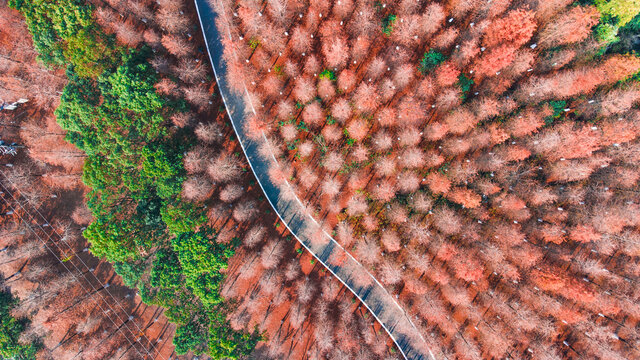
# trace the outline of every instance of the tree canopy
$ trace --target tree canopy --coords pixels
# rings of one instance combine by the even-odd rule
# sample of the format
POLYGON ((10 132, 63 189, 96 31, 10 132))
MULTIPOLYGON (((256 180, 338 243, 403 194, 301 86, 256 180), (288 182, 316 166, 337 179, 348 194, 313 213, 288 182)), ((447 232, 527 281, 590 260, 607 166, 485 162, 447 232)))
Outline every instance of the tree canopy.
POLYGON ((12 296, 10 292, 6 290, 0 290, 0 357, 7 359, 29 360, 36 359, 36 354, 38 350, 38 344, 26 344, 20 341, 19 338, 28 325, 28 320, 24 318, 16 318, 11 315, 12 311, 18 303, 18 299, 12 296))
POLYGON ((86 153, 82 179, 91 190, 87 195, 87 205, 95 219, 82 234, 90 242, 92 254, 115 263, 115 268, 128 286, 137 286, 144 301, 165 307, 168 318, 179 324, 174 341, 179 355, 191 350, 197 353, 205 352, 217 358, 235 358, 250 351, 259 337, 256 333, 246 334, 232 330, 226 322, 226 302, 219 293, 228 259, 234 254, 236 244, 220 244, 215 241, 215 229, 208 226, 203 205, 189 202, 181 197, 182 185, 186 178, 182 157, 193 144, 193 128, 172 128, 170 118, 189 109, 185 100, 168 97, 156 91, 159 76, 150 63, 151 49, 145 46, 134 49, 121 47, 96 24, 93 15, 93 6, 82 0, 10 0, 9 4, 24 15, 41 60, 47 65, 66 68, 68 82, 61 94, 60 104, 55 113, 59 125, 67 131, 66 140, 86 153))
POLYGON ((93 7, 82 0, 59 0, 55 1, 43 0, 9 0, 9 6, 19 10, 24 16, 28 27, 33 37, 35 49, 40 53, 39 59, 46 64, 56 66, 64 66, 68 63, 75 65, 79 74, 86 76, 97 76, 112 61, 116 51, 114 41, 98 29, 93 19, 93 7))

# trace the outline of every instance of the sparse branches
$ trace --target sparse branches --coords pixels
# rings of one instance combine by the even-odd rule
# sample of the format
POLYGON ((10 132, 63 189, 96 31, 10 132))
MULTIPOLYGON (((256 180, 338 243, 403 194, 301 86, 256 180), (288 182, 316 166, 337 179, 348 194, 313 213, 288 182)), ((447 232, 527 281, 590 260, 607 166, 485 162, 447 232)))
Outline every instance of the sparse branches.
POLYGON ((161 43, 167 50, 171 54, 181 58, 191 54, 193 51, 193 46, 188 42, 181 37, 176 35, 163 35, 161 39, 161 43))
POLYGON ((222 154, 218 157, 212 161, 208 164, 206 169, 208 174, 213 181, 218 182, 228 182, 240 176, 241 171, 240 162, 236 157, 225 154, 222 154))
POLYGON ((581 41, 591 34, 591 28, 599 22, 599 14, 596 8, 591 6, 577 6, 557 16, 546 25, 541 31, 539 36, 541 44, 548 47, 569 44, 581 41))
POLYGON ((331 68, 342 68, 346 63, 349 57, 349 47, 346 38, 334 34, 330 37, 322 38, 322 51, 324 56, 324 60, 327 66, 331 68))

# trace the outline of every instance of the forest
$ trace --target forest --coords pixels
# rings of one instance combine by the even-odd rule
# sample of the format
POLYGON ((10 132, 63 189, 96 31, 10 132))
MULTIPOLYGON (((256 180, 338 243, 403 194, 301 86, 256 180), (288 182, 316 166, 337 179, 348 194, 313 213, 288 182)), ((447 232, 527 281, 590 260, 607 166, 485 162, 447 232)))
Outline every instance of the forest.
MULTIPOLYGON (((23 112, 3 112, 3 139, 19 140, 18 157, 2 159, 9 170, 3 171, 7 211, 15 216, 3 225, 2 241, 9 259, 1 270, 12 275, 11 288, 21 300, 14 316, 32 321, 20 339, 21 345, 40 344, 37 358, 167 358, 182 354, 189 358, 200 353, 214 358, 239 358, 251 353, 288 354, 319 352, 314 338, 326 335, 329 326, 310 332, 314 303, 324 301, 341 303, 345 329, 358 332, 345 339, 348 351, 363 352, 389 353, 388 340, 349 294, 333 279, 314 269, 319 265, 286 235, 274 216, 260 219, 258 212, 269 212, 246 172, 219 98, 213 94, 212 71, 205 65, 192 4, 176 1, 152 2, 12 1, 2 7, 4 26, 22 30, 3 40, 2 99, 29 98, 23 112), (35 213, 50 217, 53 234, 41 234, 49 229, 41 224, 25 223, 35 213), (185 175, 197 168, 207 168, 209 176, 191 180, 185 175), (216 156, 210 162, 193 159, 194 152, 216 156), (71 248, 50 245, 45 238, 57 237, 71 248), (81 300, 71 301, 59 296, 63 292, 76 293, 81 300), (313 294, 321 286, 327 290, 323 300, 316 300, 313 294), (298 303, 294 318, 288 310, 292 302, 298 303), (298 302, 297 289, 305 289, 303 299, 298 302), (52 285, 44 280, 58 279, 52 285)), ((324 323, 335 322, 340 315, 322 306, 324 323)))
MULTIPOLYGON (((217 13, 215 24, 222 36, 225 78, 249 109, 244 129, 253 140, 265 139, 258 151, 273 164, 267 174, 286 197, 299 199, 308 215, 377 280, 407 316, 436 359, 563 358, 631 359, 640 357, 640 204, 638 194, 640 151, 640 3, 635 0, 391 0, 202 0, 217 13)), ((299 243, 266 200, 232 126, 213 73, 194 3, 182 0, 8 0, 0 3, 0 99, 9 102, 28 99, 15 110, 0 110, 0 139, 17 153, 1 156, 0 185, 0 357, 26 359, 198 359, 400 359, 404 355, 363 303, 299 243)), ((341 265, 343 258, 330 258, 331 265, 341 265)), ((327 241, 319 232, 315 242, 327 241)))
POLYGON ((412 316, 436 358, 637 358, 638 339, 638 229, 638 138, 640 134, 638 34, 640 4, 632 1, 403 1, 381 2, 353 1, 211 1, 219 16, 217 26, 223 37, 228 82, 256 113, 249 115, 245 129, 261 142, 264 159, 276 158, 268 174, 284 193, 294 193, 304 203, 305 211, 373 274, 412 316))

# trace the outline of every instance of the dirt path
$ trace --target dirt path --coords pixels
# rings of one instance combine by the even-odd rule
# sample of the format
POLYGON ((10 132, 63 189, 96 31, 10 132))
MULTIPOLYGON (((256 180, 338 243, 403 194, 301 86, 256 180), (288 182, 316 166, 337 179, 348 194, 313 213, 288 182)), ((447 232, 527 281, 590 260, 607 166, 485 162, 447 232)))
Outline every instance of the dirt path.
POLYGON ((291 196, 292 191, 286 191, 289 184, 285 183, 284 188, 276 186, 271 180, 268 173, 273 166, 278 166, 276 158, 272 155, 270 160, 259 155, 260 145, 266 141, 266 136, 254 141, 244 131, 245 113, 255 112, 252 104, 248 103, 250 109, 244 109, 247 105, 242 97, 231 92, 225 76, 226 64, 222 58, 223 46, 221 42, 221 35, 215 25, 216 14, 206 0, 194 0, 196 5, 209 56, 216 76, 216 81, 238 139, 255 176, 269 202, 285 225, 301 244, 316 258, 364 304, 394 341, 405 359, 430 359, 434 358, 425 341, 407 315, 395 300, 371 274, 327 233, 320 226, 313 217, 307 214, 303 205, 296 196, 291 196), (284 197, 283 188, 289 195, 284 197))

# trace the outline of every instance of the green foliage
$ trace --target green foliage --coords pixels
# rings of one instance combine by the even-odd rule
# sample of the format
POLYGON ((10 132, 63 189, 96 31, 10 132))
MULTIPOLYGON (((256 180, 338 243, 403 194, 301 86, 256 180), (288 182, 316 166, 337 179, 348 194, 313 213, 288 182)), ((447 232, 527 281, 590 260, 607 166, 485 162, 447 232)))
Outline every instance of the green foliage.
POLYGON ((225 309, 218 309, 215 311, 209 311, 205 314, 199 314, 187 323, 177 327, 173 342, 175 346, 175 350, 177 354, 181 355, 191 350, 197 355, 201 354, 206 350, 207 354, 214 359, 237 359, 246 357, 250 354, 262 337, 254 330, 252 334, 247 334, 234 331, 226 324, 226 314, 229 312, 225 309), (208 322, 204 321, 206 318, 208 322))
POLYGON ((255 329, 252 333, 242 333, 234 331, 226 324, 226 311, 220 312, 214 312, 212 311, 208 313, 210 321, 209 326, 208 354, 214 359, 234 359, 245 358, 250 354, 257 344, 262 338, 255 329))
POLYGON ((470 78, 463 74, 461 74, 458 78, 457 84, 461 90, 463 100, 466 98, 467 94, 471 89, 471 88, 474 84, 474 80, 470 78))
POLYGON ((113 38, 102 35, 90 29, 82 29, 77 33, 68 38, 63 54, 68 60, 72 64, 76 67, 76 71, 82 76, 94 76, 100 74, 104 68, 108 66, 112 58, 118 56, 118 50, 115 46, 113 38))
POLYGON ((80 76, 97 76, 112 61, 117 52, 113 40, 97 29, 92 17, 93 7, 81 0, 9 0, 9 6, 21 12, 33 37, 34 47, 38 51, 40 60, 46 64, 54 66, 63 66, 68 63, 73 64, 80 76))
POLYGON ((176 151, 176 147, 172 146, 171 143, 163 139, 146 145, 141 149, 142 159, 142 169, 141 176, 154 184, 158 196, 163 199, 168 199, 178 195, 182 189, 182 183, 185 179, 185 171, 182 162, 182 153, 176 151))
POLYGON ((197 227, 203 226, 206 222, 206 215, 204 209, 194 204, 182 201, 178 201, 162 207, 161 212, 163 221, 167 226, 169 230, 175 234, 190 232, 195 231, 197 227))
POLYGON ((328 69, 324 69, 319 75, 320 80, 321 79, 325 79, 333 81, 337 80, 334 72, 328 69))
POLYGON ((201 304, 195 298, 192 293, 187 290, 183 289, 179 291, 175 289, 161 289, 156 294, 156 299, 160 298, 165 299, 164 302, 159 302, 158 305, 166 307, 165 315, 170 321, 179 324, 187 324, 193 316, 193 314, 201 310, 201 304))
POLYGON ((144 198, 139 201, 136 207, 137 218, 138 216, 144 225, 149 229, 157 230, 162 231, 167 227, 163 220, 161 212, 164 205, 163 204, 161 199, 157 197, 150 197, 148 198, 144 198))
POLYGON ((165 315, 171 322, 179 324, 187 324, 198 314, 202 312, 202 305, 198 300, 186 287, 164 288, 153 288, 147 283, 141 283, 138 287, 141 298, 146 303, 155 305, 165 307, 165 315))
POLYGON ((146 267, 143 262, 139 261, 134 262, 114 262, 113 267, 116 273, 121 276, 125 285, 132 288, 136 286, 140 280, 146 269, 146 267))
POLYGON ((197 355, 202 354, 203 350, 203 344, 205 344, 208 336, 207 329, 205 325, 196 320, 194 320, 184 325, 181 325, 177 327, 173 341, 176 353, 180 355, 186 354, 190 349, 197 355))
POLYGON ((246 354, 255 346, 256 336, 232 330, 226 322, 224 300, 220 295, 220 287, 224 279, 223 271, 238 245, 238 239, 229 244, 220 244, 215 241, 214 230, 206 225, 206 215, 203 207, 184 201, 180 196, 186 173, 183 164, 183 155, 194 143, 192 130, 174 130, 167 119, 175 113, 188 110, 185 100, 168 100, 156 92, 157 74, 148 61, 152 51, 145 47, 135 50, 116 49, 112 39, 105 35, 93 21, 91 7, 82 0, 11 0, 10 4, 24 14, 42 60, 53 66, 67 66, 68 83, 62 93, 56 116, 61 127, 67 131, 66 139, 87 154, 83 170, 83 182, 92 189, 87 195, 87 204, 95 219, 83 233, 95 255, 110 260, 127 286, 137 286, 143 301, 167 308, 165 313, 170 320, 180 324, 174 341, 179 354, 191 350, 197 353, 207 352, 216 358, 226 357, 233 358, 246 354), (149 266, 149 256, 154 256, 153 264, 149 266))
POLYGON ((286 142, 287 148, 287 149, 292 151, 297 149, 297 145, 296 145, 299 141, 299 139, 295 139, 294 141, 290 142, 286 142))
POLYGON ((301 120, 297 126, 296 125, 297 130, 306 131, 304 132, 309 132, 309 129, 305 122, 301 120))
POLYGON ((640 31, 640 14, 638 14, 630 21, 625 25, 619 28, 617 34, 615 41, 607 46, 606 51, 610 53, 616 53, 625 54, 634 52, 637 54, 640 50, 640 44, 637 40, 637 36, 640 31))
POLYGON ((260 44, 260 40, 257 38, 251 38, 249 41, 249 46, 250 48, 255 50, 260 44))
POLYGON ((92 222, 83 233, 83 236, 89 240, 91 244, 91 250, 94 255, 102 258, 106 258, 110 261, 123 262, 133 261, 139 258, 139 250, 135 248, 136 238, 129 237, 132 231, 136 231, 135 226, 130 226, 126 220, 112 222, 107 218, 101 217, 92 222))
POLYGON ((182 276, 182 268, 175 252, 172 249, 166 248, 158 250, 151 270, 150 277, 150 284, 155 287, 169 289, 180 287, 183 283, 182 276))
POLYGON ((390 35, 393 29, 393 27, 397 19, 397 16, 393 14, 388 14, 382 21, 382 31, 386 36, 390 35))
POLYGON ((431 51, 426 52, 421 60, 419 65, 418 70, 424 75, 436 68, 440 64, 446 60, 446 56, 441 53, 434 50, 429 50, 431 51))
MULTIPOLYGON (((117 67, 114 72, 108 72, 102 75, 99 80, 102 86, 102 93, 113 96, 107 99, 115 103, 110 106, 117 106, 119 109, 131 111, 141 114, 148 113, 154 113, 164 105, 164 103, 160 96, 155 91, 154 87, 156 80, 155 72, 149 63, 144 61, 147 58, 145 52, 131 52, 125 56, 122 66, 117 67)), ((156 132, 149 135, 155 137, 156 132)))
POLYGON ((18 299, 13 297, 10 292, 4 290, 0 290, 0 358, 7 359, 30 360, 36 360, 36 354, 40 344, 25 344, 19 341, 20 335, 26 328, 28 324, 28 320, 24 318, 15 319, 11 314, 13 310, 18 304, 18 299))
POLYGON ((607 16, 616 19, 615 25, 620 26, 624 26, 632 20, 640 11, 640 1, 636 0, 595 0, 595 5, 598 10, 603 16, 607 16))
POLYGON ((552 124, 553 122, 561 117, 567 105, 567 101, 551 101, 550 100, 549 105, 553 110, 553 115, 551 115, 545 118, 545 125, 548 126, 552 124))
POLYGON ((603 43, 608 43, 606 44, 613 43, 619 41, 617 36, 618 32, 618 27, 615 25, 604 23, 600 23, 602 24, 597 25, 594 30, 594 34, 597 40, 603 43))
POLYGON ((620 42, 619 31, 634 20, 640 12, 640 1, 634 0, 595 0, 593 3, 601 14, 601 20, 599 25, 594 28, 594 35, 599 42, 606 44, 612 44, 620 42))
POLYGON ((640 32, 640 14, 637 14, 630 22, 626 24, 623 28, 632 32, 636 33, 640 32))
POLYGON ((155 300, 155 295, 154 297, 153 289, 145 283, 141 283, 138 287, 138 290, 141 298, 144 303, 158 305, 158 304, 155 300))
POLYGON ((140 250, 147 249, 163 241, 165 225, 160 216, 160 200, 174 197, 180 192, 184 174, 182 155, 187 146, 181 138, 168 135, 164 118, 171 114, 165 101, 155 91, 156 74, 146 60, 149 51, 130 51, 122 56, 122 64, 112 70, 106 70, 96 81, 77 76, 71 67, 68 72, 69 82, 62 93, 60 107, 55 111, 59 124, 68 132, 67 139, 88 154, 84 169, 83 181, 94 190, 89 194, 88 205, 96 219, 87 229, 84 234, 92 244, 92 252, 98 256, 121 262, 136 259, 140 250))
POLYGON ((215 237, 206 228, 196 232, 181 233, 172 240, 173 247, 183 268, 183 272, 186 279, 187 286, 196 294, 205 305, 219 305, 223 300, 219 294, 219 290, 224 277, 219 271, 226 269, 228 260, 235 252, 226 246, 215 241, 215 237))

